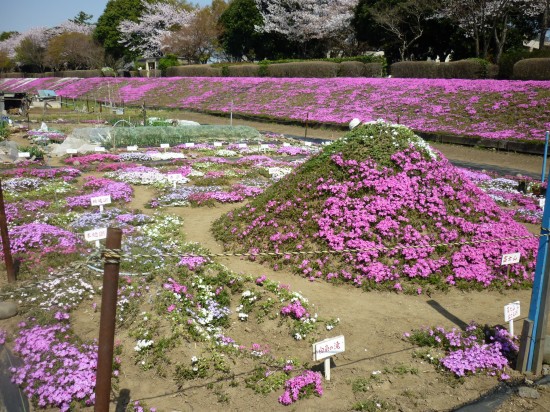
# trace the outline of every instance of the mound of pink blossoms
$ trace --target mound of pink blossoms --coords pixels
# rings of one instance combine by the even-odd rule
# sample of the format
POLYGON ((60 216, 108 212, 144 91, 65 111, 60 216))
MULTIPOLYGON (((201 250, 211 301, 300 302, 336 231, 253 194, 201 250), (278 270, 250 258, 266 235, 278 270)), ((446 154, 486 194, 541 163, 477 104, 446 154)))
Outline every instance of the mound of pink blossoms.
POLYGON ((496 283, 507 287, 531 282, 538 242, 527 230, 462 174, 440 153, 435 151, 406 127, 376 122, 356 128, 342 139, 326 147, 323 152, 274 185, 250 204, 226 215, 214 224, 214 233, 231 249, 242 252, 275 252, 279 254, 275 259, 258 257, 278 266, 285 265, 311 279, 321 278, 346 281, 365 286, 382 283, 397 284, 402 278, 443 287, 453 285, 486 287, 496 283), (500 265, 502 254, 521 252, 522 261, 509 268, 500 265), (331 253, 299 254, 299 252, 326 250, 331 253))

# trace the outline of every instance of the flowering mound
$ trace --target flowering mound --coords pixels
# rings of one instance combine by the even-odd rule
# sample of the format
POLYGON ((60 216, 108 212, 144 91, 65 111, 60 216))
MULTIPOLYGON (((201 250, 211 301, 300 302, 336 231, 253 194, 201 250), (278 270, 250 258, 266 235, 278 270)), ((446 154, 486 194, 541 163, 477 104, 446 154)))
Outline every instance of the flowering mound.
POLYGON ((269 188, 249 204, 224 216, 214 223, 214 234, 232 250, 251 254, 264 261, 269 260, 275 268, 285 265, 311 279, 320 278, 353 282, 366 288, 383 283, 401 291, 403 278, 443 288, 450 285, 487 287, 491 285, 508 286, 522 285, 531 281, 537 245, 535 237, 498 206, 493 199, 478 188, 443 157, 407 128, 378 121, 358 127, 339 140, 327 146, 321 153, 269 188), (522 263, 512 265, 509 272, 501 264, 502 254, 521 252, 522 263), (275 252, 277 256, 261 255, 260 252, 275 252), (329 253, 313 253, 325 250, 329 253))

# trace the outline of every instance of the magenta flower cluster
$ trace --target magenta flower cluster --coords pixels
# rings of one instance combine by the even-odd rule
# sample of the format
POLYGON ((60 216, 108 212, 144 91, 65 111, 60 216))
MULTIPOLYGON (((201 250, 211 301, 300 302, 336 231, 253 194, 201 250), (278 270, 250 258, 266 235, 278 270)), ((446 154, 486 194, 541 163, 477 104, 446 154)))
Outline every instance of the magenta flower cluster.
POLYGON ((86 178, 86 182, 83 184, 84 189, 90 189, 95 190, 91 193, 77 196, 68 197, 66 198, 67 206, 72 209, 78 207, 86 208, 91 206, 91 198, 101 196, 110 195, 112 200, 120 200, 126 202, 131 202, 133 194, 133 189, 130 184, 114 181, 109 179, 90 176, 86 178))
POLYGON ((14 169, 6 170, 2 172, 4 175, 8 175, 16 177, 35 177, 45 179, 52 179, 60 177, 66 181, 72 181, 82 173, 77 169, 69 167, 51 168, 47 168, 43 169, 39 168, 25 168, 19 167, 14 169))
POLYGON ((291 317, 295 319, 300 320, 303 318, 307 318, 311 315, 307 311, 307 309, 303 307, 301 301, 297 299, 285 306, 280 311, 282 315, 291 317))
MULTIPOLYGON (((442 366, 459 377, 484 371, 489 375, 497 375, 503 380, 510 378, 504 372, 510 361, 514 357, 518 350, 517 338, 509 334, 507 330, 499 326, 492 328, 487 327, 483 328, 472 322, 464 331, 453 328, 450 332, 441 327, 425 330, 417 333, 425 334, 426 338, 421 341, 430 343, 436 347, 441 347, 447 354, 439 360, 442 366)), ((410 340, 414 342, 416 337, 407 334, 410 340)))
POLYGON ((192 271, 196 270, 198 268, 208 261, 206 257, 199 256, 185 255, 187 256, 182 256, 178 264, 179 266, 183 266, 187 268, 192 271))
MULTIPOLYGON (((74 253, 83 242, 76 234, 52 225, 41 223, 30 223, 12 228, 10 232, 10 245, 12 253, 24 256, 32 251, 41 255, 53 252, 64 254, 74 253)), ((0 251, 0 256, 4 253, 0 251)))
POLYGON ((320 373, 307 370, 303 374, 290 379, 285 382, 285 392, 278 399, 279 402, 284 405, 289 405, 297 401, 301 398, 308 395, 308 390, 317 396, 322 396, 323 392, 322 383, 322 377, 320 373))
POLYGON ((70 331, 66 322, 62 321, 58 324, 45 326, 37 325, 22 329, 15 341, 14 350, 23 362, 22 366, 10 368, 13 383, 22 387, 26 395, 36 400, 38 407, 42 408, 51 407, 56 407, 63 411, 69 411, 76 401, 88 406, 94 404, 95 373, 97 366, 97 344, 74 344, 67 340, 70 331))
POLYGON ((476 283, 486 287, 498 282, 508 287, 531 282, 538 242, 524 226, 513 220, 512 215, 499 207, 494 200, 456 170, 440 153, 428 152, 420 145, 410 144, 408 148, 389 155, 392 167, 379 165, 372 159, 355 160, 338 151, 327 157, 327 172, 318 171, 316 177, 304 176, 299 168, 279 187, 279 192, 289 190, 294 197, 274 198, 257 206, 248 205, 234 213, 227 214, 226 230, 238 245, 251 252, 259 248, 283 254, 283 260, 311 279, 320 278, 347 280, 359 286, 366 282, 398 282, 402 278, 425 280, 433 276, 442 277, 445 284, 454 285, 458 282, 476 283), (342 252, 340 260, 324 256, 314 259, 300 259, 283 253, 300 251, 313 242, 323 248, 342 252), (510 266, 510 272, 500 265, 502 254, 519 252, 525 261, 510 266), (345 252, 349 248, 358 252, 345 252))

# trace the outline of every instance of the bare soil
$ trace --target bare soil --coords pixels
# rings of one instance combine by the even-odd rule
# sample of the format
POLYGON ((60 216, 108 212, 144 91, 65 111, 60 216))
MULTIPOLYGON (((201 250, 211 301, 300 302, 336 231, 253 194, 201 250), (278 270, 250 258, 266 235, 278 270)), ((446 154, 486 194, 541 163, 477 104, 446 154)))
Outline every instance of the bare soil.
MULTIPOLYGON (((263 396, 246 389, 242 380, 252 370, 246 363, 233 366, 240 386, 232 387, 226 382, 189 381, 179 390, 171 380, 158 377, 152 372, 143 372, 127 358, 123 362, 123 371, 119 385, 121 390, 128 390, 132 399, 138 399, 159 411, 255 411, 259 410, 334 411, 349 411, 357 402, 371 400, 385 401, 395 411, 450 411, 477 400, 498 386, 496 378, 483 375, 469 377, 461 384, 437 372, 434 367, 412 356, 415 348, 402 339, 403 333, 426 326, 442 326, 447 329, 460 328, 471 321, 490 325, 503 324, 503 306, 519 299, 523 316, 515 321, 516 334, 521 328, 521 323, 528 311, 532 290, 466 292, 455 290, 428 295, 411 296, 394 293, 371 292, 367 293, 349 286, 333 286, 321 281, 313 282, 283 270, 277 271, 250 261, 232 257, 225 257, 218 260, 234 272, 256 276, 265 275, 272 279, 288 285, 308 298, 322 317, 338 317, 342 323, 325 337, 345 335, 346 352, 333 358, 330 381, 324 381, 324 396, 301 400, 294 406, 285 407, 277 403, 278 392, 263 396), (381 374, 381 379, 365 392, 352 392, 352 383, 361 378, 368 379, 374 371, 392 370, 402 365, 417 368, 418 374, 392 372, 381 374), (220 403, 215 393, 216 389, 224 392, 229 401, 220 403)), ((540 157, 509 153, 502 153, 458 146, 434 144, 447 158, 492 166, 504 166, 530 173, 540 173, 542 162, 540 157)), ((210 232, 211 222, 237 205, 219 205, 211 208, 170 208, 166 210, 184 218, 182 231, 187 241, 198 242, 214 253, 224 252, 210 232)), ((520 398, 514 394, 492 410, 507 412, 524 410, 539 411, 550 411, 550 387, 537 389, 541 397, 537 399, 520 398)), ((280 356, 291 355, 311 364, 311 347, 306 341, 297 342, 291 347, 283 347, 278 342, 278 330, 270 324, 273 329, 262 329, 262 336, 255 337, 269 342, 273 352, 280 356)), ((77 319, 75 326, 84 339, 98 337, 99 314, 82 308, 75 315, 77 319)), ((234 124, 242 124, 273 132, 300 136, 304 134, 304 128, 234 120, 234 124)), ((153 196, 153 191, 140 186, 135 186, 135 198, 129 206, 148 212, 143 206, 153 196)), ((227 123, 229 119, 192 113, 182 113, 180 118, 213 124, 227 123)), ((308 129, 308 136, 327 139, 339 137, 345 133, 322 129, 308 129)), ((247 331, 240 329, 242 325, 234 325, 231 334, 236 340, 247 339, 247 331)), ((523 382, 525 377, 514 371, 509 371, 513 381, 512 387, 523 382)), ((323 363, 312 363, 319 371, 323 363)), ((111 410, 118 410, 113 402, 111 410)))

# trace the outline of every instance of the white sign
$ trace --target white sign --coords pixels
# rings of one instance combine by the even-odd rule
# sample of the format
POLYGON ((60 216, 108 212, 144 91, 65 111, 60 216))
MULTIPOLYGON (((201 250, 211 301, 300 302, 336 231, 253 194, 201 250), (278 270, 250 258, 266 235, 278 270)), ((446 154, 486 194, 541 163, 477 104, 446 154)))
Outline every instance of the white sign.
POLYGON ((104 152, 106 151, 105 147, 95 147, 95 151, 98 152, 104 152))
POLYGON ((84 232, 84 236, 86 241, 96 241, 107 238, 107 228, 97 228, 92 230, 86 231, 84 232))
POLYGON ((289 143, 283 143, 283 147, 289 147, 292 145, 289 143))
POLYGON ((132 146, 127 146, 127 151, 136 151, 138 150, 138 146, 136 145, 132 146))
POLYGON ((220 142, 215 142, 213 143, 214 147, 221 147, 222 145, 222 143, 220 142))
POLYGON ((508 322, 520 316, 520 301, 516 301, 504 306, 504 312, 505 322, 508 322))
POLYGON ((110 195, 106 195, 102 196, 92 197, 90 198, 91 202, 91 205, 94 206, 100 206, 105 204, 109 204, 111 203, 111 199, 110 195))
POLYGON ((304 142, 304 145, 307 146, 312 146, 312 142, 304 142))
POLYGON ((183 180, 183 176, 180 174, 168 174, 167 177, 168 181, 175 182, 177 182, 183 180))
POLYGON ((30 156, 30 152, 18 152, 18 157, 21 158, 29 158, 30 156))
POLYGON ((313 360, 316 361, 341 353, 345 351, 345 340, 343 335, 332 338, 326 339, 322 341, 313 344, 313 360))
POLYGON ((502 256, 501 265, 508 265, 512 264, 519 263, 521 255, 520 252, 516 252, 518 253, 505 254, 502 256))
POLYGON ((160 148, 161 148, 165 149, 170 147, 171 146, 167 143, 163 143, 165 144, 160 144, 160 148))
POLYGON ((66 153, 69 154, 77 154, 78 152, 78 150, 76 149, 72 149, 70 148, 66 150, 66 153))
POLYGON ((545 203, 545 198, 541 198, 540 200, 539 198, 539 208, 540 206, 543 210, 544 209, 545 203))
POLYGON ((247 146, 247 144, 245 143, 239 143, 238 146, 238 148, 246 148, 247 146))
POLYGON ((260 145, 261 149, 269 149, 269 145, 267 144, 262 144, 260 145))
POLYGON ((186 142, 184 146, 186 147, 190 147, 188 148, 193 147, 195 146, 195 143, 192 142, 188 142, 187 144, 186 142))

